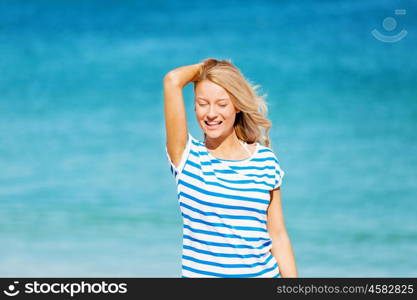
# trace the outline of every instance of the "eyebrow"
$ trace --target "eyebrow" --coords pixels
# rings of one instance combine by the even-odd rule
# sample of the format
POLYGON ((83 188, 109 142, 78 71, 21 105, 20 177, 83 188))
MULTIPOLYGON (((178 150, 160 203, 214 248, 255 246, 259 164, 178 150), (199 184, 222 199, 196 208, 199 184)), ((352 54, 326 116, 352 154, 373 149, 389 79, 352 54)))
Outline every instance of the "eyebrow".
MULTIPOLYGON (((230 99, 227 98, 218 98, 220 99, 216 99, 215 101, 228 100, 230 99)), ((202 97, 196 97, 202 100, 209 101, 209 100, 202 97)))

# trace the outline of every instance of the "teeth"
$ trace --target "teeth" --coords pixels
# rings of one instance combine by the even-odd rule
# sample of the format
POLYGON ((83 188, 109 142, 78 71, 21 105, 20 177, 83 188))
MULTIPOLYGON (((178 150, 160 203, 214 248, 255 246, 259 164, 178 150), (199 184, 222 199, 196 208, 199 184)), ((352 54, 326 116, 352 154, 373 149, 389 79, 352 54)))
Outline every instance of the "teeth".
POLYGON ((221 123, 221 121, 217 122, 207 122, 206 120, 206 124, 211 125, 216 125, 221 123))

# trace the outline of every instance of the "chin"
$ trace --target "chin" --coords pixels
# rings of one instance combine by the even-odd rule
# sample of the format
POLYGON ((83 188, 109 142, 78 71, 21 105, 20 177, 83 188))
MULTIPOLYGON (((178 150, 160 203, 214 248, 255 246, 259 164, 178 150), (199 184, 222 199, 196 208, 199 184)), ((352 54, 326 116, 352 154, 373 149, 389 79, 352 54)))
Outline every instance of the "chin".
POLYGON ((213 139, 217 139, 223 136, 227 136, 228 135, 226 131, 222 130, 217 130, 213 131, 209 130, 203 130, 207 138, 213 139))
POLYGON ((221 135, 222 137, 222 132, 212 132, 208 131, 210 132, 205 132, 206 137, 212 139, 216 139, 220 137, 221 135))

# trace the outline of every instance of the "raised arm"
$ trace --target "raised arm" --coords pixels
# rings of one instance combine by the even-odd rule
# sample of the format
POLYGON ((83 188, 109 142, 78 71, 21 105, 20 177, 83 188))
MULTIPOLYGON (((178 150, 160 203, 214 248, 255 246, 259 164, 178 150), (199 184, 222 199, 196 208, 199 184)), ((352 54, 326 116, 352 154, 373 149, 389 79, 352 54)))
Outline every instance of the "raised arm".
POLYGON ((166 138, 167 151, 174 165, 178 166, 180 162, 182 154, 185 148, 187 142, 188 132, 186 113, 183 96, 183 88, 189 83, 194 81, 199 73, 202 63, 190 65, 180 67, 167 73, 164 78, 164 108, 165 116, 166 138))

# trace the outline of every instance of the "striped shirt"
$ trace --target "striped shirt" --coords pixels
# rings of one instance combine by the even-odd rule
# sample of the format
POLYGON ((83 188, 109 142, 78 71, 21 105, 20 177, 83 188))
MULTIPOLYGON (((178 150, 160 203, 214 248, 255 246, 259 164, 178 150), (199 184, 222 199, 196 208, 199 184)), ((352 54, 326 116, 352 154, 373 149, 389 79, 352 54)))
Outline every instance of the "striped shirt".
POLYGON ((178 166, 173 165, 166 148, 166 154, 176 182, 178 200, 183 220, 183 240, 182 277, 280 277, 279 267, 276 260, 270 251, 272 244, 266 225, 267 218, 266 214, 270 199, 270 191, 280 186, 284 173, 280 167, 277 158, 271 149, 258 143, 254 152, 249 158, 242 160, 227 160, 216 158, 207 150, 204 143, 196 139, 189 133, 187 143, 178 166))

